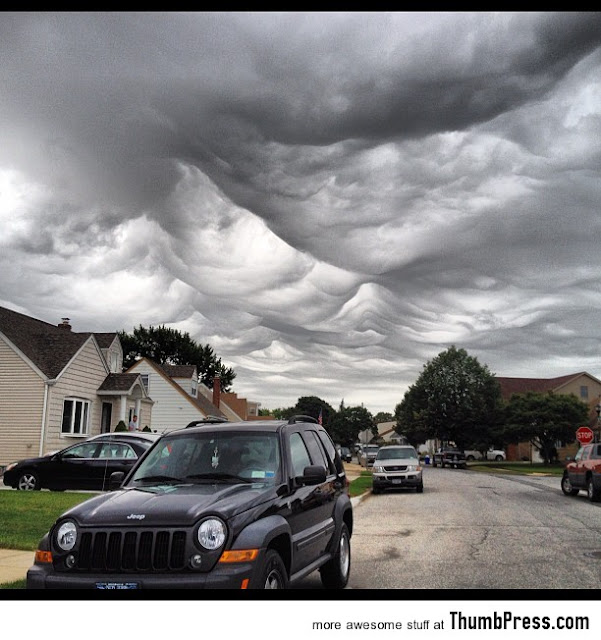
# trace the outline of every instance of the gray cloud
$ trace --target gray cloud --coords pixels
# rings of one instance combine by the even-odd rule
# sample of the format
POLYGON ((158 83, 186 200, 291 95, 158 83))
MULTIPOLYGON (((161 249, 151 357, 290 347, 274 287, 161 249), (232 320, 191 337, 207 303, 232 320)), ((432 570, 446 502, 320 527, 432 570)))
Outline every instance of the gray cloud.
POLYGON ((226 364, 237 370, 236 390, 271 407, 292 405, 300 395, 319 395, 333 404, 362 402, 372 410, 393 410, 426 361, 450 345, 462 346, 500 375, 545 377, 584 370, 599 376, 595 331, 601 310, 598 254, 601 148, 601 21, 598 13, 393 13, 125 13, 4 13, 0 19, 0 208, 0 303, 51 322, 68 315, 78 330, 130 330, 137 324, 171 324, 212 345, 226 364))

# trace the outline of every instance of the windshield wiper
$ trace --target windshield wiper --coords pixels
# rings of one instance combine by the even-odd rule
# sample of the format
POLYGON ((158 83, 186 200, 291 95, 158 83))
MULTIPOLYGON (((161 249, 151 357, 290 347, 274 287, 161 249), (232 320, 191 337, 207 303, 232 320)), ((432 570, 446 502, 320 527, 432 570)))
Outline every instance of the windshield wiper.
POLYGON ((134 481, 136 482, 149 481, 172 482, 182 482, 181 479, 165 475, 152 475, 139 478, 135 478, 134 481))
POLYGON ((201 480, 205 479, 210 480, 234 480, 243 482, 250 483, 254 482, 255 480, 242 477, 234 474, 224 473, 219 473, 205 473, 189 475, 185 477, 186 480, 190 479, 194 480, 197 479, 201 480))

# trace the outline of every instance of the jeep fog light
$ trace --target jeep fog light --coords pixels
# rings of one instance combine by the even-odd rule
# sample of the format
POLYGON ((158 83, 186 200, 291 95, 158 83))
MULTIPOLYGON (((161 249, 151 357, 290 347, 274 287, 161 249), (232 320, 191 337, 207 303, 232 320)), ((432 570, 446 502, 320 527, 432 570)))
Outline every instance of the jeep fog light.
POLYGON ((193 569, 199 569, 201 566, 202 562, 202 558, 201 554, 195 554, 190 557, 190 567, 193 569))
POLYGON ((77 538, 77 528, 74 522, 70 521, 66 521, 58 529, 56 539, 57 544, 62 551, 69 551, 74 548, 77 538))
POLYGON ((201 546, 208 550, 216 550, 224 544, 226 537, 226 529, 224 524, 222 521, 215 518, 209 518, 201 523, 199 527, 197 537, 201 546))

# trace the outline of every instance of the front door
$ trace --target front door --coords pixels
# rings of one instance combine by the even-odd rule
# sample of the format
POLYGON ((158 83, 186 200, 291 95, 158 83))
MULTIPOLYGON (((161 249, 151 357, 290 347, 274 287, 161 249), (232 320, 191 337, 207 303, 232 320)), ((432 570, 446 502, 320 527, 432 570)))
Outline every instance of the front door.
POLYGON ((101 429, 101 433, 106 433, 110 432, 111 419, 112 415, 112 403, 102 402, 101 429))

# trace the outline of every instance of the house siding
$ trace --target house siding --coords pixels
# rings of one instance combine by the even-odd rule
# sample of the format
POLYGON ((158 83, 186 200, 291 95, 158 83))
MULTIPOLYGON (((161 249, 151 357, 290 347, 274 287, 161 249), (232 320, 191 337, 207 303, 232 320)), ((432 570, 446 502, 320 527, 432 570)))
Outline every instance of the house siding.
POLYGON ((38 456, 43 410, 44 380, 0 337, 0 466, 4 467, 15 460, 38 456))
POLYGON ((185 427, 191 421, 201 419, 205 417, 202 411, 190 403, 183 394, 190 397, 193 402, 194 398, 188 393, 191 388, 191 378, 187 385, 188 389, 184 386, 184 382, 181 378, 177 379, 179 391, 151 365, 141 360, 131 371, 137 374, 149 374, 148 394, 154 402, 152 407, 151 422, 142 418, 141 427, 148 425, 155 432, 169 431, 185 427))
POLYGON ((90 401, 89 431, 88 436, 100 434, 102 398, 97 396, 96 392, 106 377, 107 372, 102 359, 92 340, 89 340, 84 346, 67 368, 58 379, 56 384, 50 388, 47 416, 46 435, 44 446, 44 452, 48 452, 63 448, 81 439, 83 436, 71 436, 61 434, 61 430, 64 398, 69 397, 74 397, 90 401))

